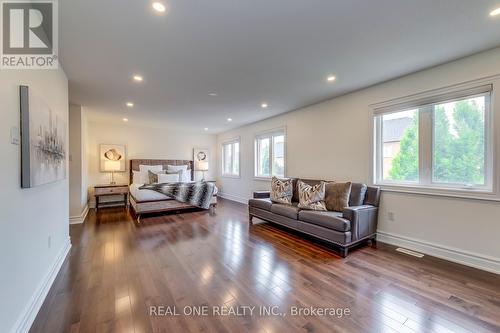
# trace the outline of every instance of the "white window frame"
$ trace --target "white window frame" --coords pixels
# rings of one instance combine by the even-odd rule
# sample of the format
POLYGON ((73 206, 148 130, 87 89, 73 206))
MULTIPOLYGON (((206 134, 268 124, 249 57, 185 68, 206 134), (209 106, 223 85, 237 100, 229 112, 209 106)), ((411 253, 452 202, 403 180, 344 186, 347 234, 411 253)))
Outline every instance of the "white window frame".
POLYGON ((421 194, 431 194, 456 197, 474 198, 490 200, 499 200, 497 190, 498 186, 496 169, 497 157, 493 131, 495 120, 493 116, 493 106, 495 98, 493 89, 493 85, 491 81, 482 80, 459 85, 449 88, 440 89, 373 105, 373 157, 373 184, 380 186, 383 190, 399 192, 405 192, 421 194), (466 186, 458 184, 439 183, 432 180, 433 160, 433 120, 431 106, 477 96, 486 96, 485 105, 485 184, 481 186, 466 186), (419 114, 419 182, 411 182, 391 181, 383 179, 383 147, 382 136, 383 130, 382 115, 405 111, 412 109, 420 109, 419 114), (430 109, 425 110, 426 106, 430 109))
POLYGON ((223 142, 221 145, 222 166, 221 175, 222 177, 231 178, 240 178, 241 176, 241 145, 240 138, 233 138, 233 139, 223 142), (231 145, 231 152, 232 158, 230 162, 230 170, 233 170, 233 164, 236 159, 238 159, 238 170, 237 174, 230 172, 232 173, 225 173, 225 147, 229 145, 231 145), (235 145, 237 142, 239 146, 239 150, 237 155, 236 157, 235 149, 235 145))
POLYGON ((273 167, 274 154, 273 147, 273 138, 276 136, 284 136, 284 173, 283 177, 286 177, 287 153, 286 146, 287 148, 287 141, 286 128, 278 128, 276 129, 270 130, 257 134, 254 139, 254 179, 259 180, 269 180, 274 176, 273 167), (270 174, 269 176, 263 175, 258 175, 259 155, 259 139, 269 138, 270 145, 269 150, 269 166, 270 174))

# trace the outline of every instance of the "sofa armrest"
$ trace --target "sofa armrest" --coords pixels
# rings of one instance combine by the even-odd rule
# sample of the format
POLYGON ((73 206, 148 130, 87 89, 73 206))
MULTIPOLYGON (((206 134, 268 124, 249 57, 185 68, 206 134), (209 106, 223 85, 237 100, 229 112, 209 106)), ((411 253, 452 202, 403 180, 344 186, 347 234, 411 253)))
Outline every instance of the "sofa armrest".
POLYGON ((345 207, 343 211, 343 217, 351 222, 351 232, 353 241, 363 238, 376 233, 377 228, 378 216, 378 207, 370 205, 364 205, 358 206, 345 207))
POLYGON ((254 191, 253 194, 253 198, 256 199, 261 199, 270 198, 270 191, 254 191))

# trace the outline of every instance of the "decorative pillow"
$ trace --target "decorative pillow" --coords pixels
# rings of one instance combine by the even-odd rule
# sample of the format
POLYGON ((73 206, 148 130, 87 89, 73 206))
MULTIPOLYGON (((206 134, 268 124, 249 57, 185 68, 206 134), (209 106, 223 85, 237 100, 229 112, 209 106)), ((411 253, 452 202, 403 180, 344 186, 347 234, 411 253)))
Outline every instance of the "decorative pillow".
POLYGON ((304 182, 299 180, 297 185, 298 187, 299 198, 299 202, 298 207, 303 209, 323 211, 326 211, 325 198, 325 182, 321 181, 320 183, 313 186, 309 185, 304 182))
POLYGON ((178 173, 172 174, 168 174, 158 174, 158 182, 161 183, 175 183, 179 182, 180 176, 178 173))
POLYGON ((165 171, 160 171, 154 172, 150 170, 148 170, 148 184, 154 184, 159 183, 158 178, 159 174, 164 174, 167 172, 165 171))
POLYGON ((139 171, 141 172, 145 172, 147 175, 147 171, 151 171, 156 172, 164 170, 162 165, 139 165, 139 171))
POLYGON ((176 171, 172 170, 166 170, 166 173, 169 174, 174 174, 179 176, 179 179, 181 179, 184 173, 184 170, 180 170, 176 171))
POLYGON ((148 184, 149 182, 149 177, 147 172, 142 172, 133 170, 133 183, 136 184, 148 184))
POLYGON ((167 165, 167 171, 174 172, 182 171, 182 173, 179 180, 181 182, 190 182, 191 180, 191 171, 192 170, 188 169, 188 165, 167 165))
POLYGON ((276 177, 272 178, 270 198, 272 202, 280 203, 285 204, 291 205, 291 201, 293 194, 293 183, 292 179, 279 179, 276 177))
POLYGON ((341 183, 331 182, 326 184, 326 194, 325 198, 326 204, 326 208, 330 211, 337 211, 341 212, 344 208, 349 206, 349 197, 350 197, 352 182, 341 183))

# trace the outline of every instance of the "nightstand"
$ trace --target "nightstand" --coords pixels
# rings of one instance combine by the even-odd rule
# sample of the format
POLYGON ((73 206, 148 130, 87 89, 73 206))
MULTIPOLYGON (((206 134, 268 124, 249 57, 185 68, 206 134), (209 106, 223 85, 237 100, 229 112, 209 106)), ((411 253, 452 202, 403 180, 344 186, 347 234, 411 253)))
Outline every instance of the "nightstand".
POLYGON ((128 206, 128 197, 129 189, 128 185, 124 184, 118 185, 107 184, 105 185, 98 185, 94 186, 94 193, 96 204, 96 211, 101 207, 121 205, 128 206), (115 196, 118 195, 123 195, 123 200, 117 201, 109 201, 100 203, 100 198, 107 196, 115 196))

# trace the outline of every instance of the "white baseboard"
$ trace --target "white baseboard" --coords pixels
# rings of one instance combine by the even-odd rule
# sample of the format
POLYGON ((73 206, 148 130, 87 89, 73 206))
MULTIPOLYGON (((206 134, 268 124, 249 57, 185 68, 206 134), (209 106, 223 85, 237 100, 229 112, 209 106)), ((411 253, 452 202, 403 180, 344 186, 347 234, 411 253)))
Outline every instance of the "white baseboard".
POLYGON ((56 277, 71 247, 70 237, 63 245, 58 254, 49 271, 36 290, 22 313, 19 317, 11 331, 13 333, 25 333, 29 331, 56 277))
POLYGON ((84 222, 89 210, 89 205, 87 204, 82 212, 79 216, 70 216, 69 219, 69 223, 72 224, 79 224, 84 223, 84 222))
POLYGON ((219 192, 217 195, 222 198, 240 203, 244 204, 248 204, 248 199, 246 198, 232 195, 223 193, 224 192, 219 192))
POLYGON ((443 259, 453 262, 468 266, 498 274, 500 274, 500 259, 455 248, 441 245, 411 238, 382 231, 377 231, 377 239, 382 242, 397 246, 400 246, 412 250, 421 252, 425 254, 443 259))

